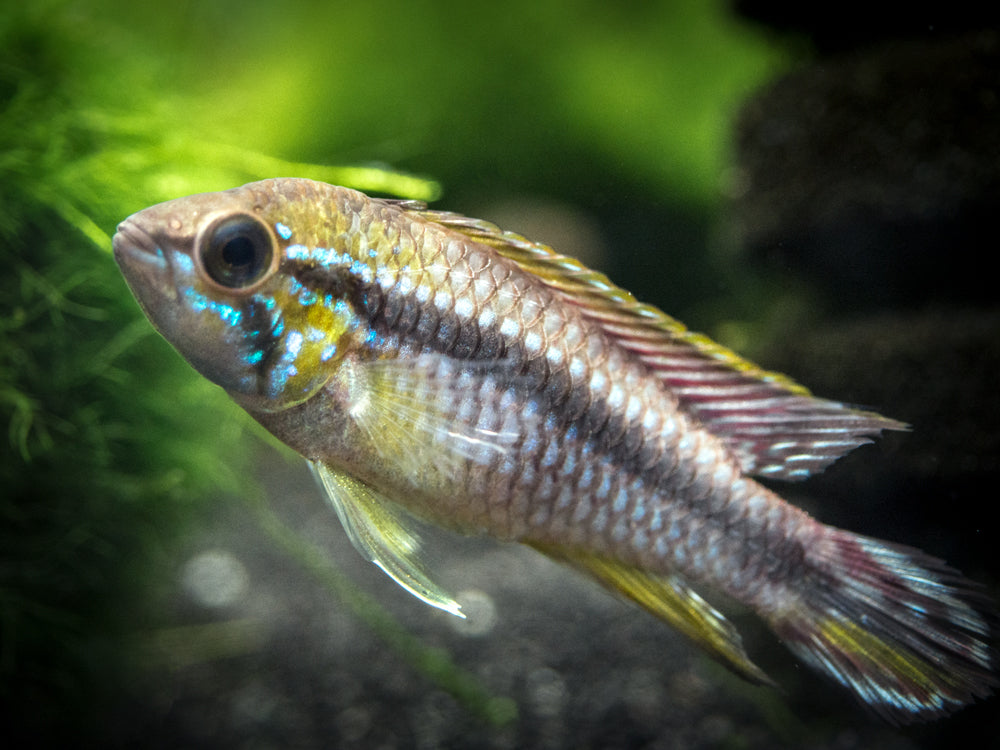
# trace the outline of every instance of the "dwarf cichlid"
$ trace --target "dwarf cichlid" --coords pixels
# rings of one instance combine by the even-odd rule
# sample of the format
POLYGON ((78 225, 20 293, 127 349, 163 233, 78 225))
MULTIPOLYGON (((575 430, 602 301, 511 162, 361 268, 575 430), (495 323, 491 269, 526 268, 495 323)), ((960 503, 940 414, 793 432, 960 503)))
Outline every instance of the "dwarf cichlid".
POLYGON ((375 199, 349 189, 301 179, 271 179, 222 192, 184 197, 142 210, 119 225, 113 251, 130 287, 153 324, 199 372, 223 388, 264 427, 307 459, 356 547, 404 587, 431 605, 461 616, 458 604, 432 581, 419 562, 414 517, 460 531, 524 543, 585 573, 672 624, 741 675, 762 684, 770 681, 749 659, 733 626, 691 587, 709 585, 755 610, 801 660, 851 690, 861 702, 892 722, 907 723, 944 715, 989 694, 998 681, 991 642, 996 610, 976 585, 919 550, 867 538, 820 523, 751 478, 804 479, 899 422, 816 397, 784 376, 764 371, 651 307, 575 260, 495 226, 411 202, 375 199))

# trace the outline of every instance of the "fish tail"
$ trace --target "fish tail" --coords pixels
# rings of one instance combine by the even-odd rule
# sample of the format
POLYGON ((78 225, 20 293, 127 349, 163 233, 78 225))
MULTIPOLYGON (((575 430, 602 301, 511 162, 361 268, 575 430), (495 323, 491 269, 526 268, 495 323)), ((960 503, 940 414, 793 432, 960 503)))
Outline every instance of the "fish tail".
POLYGON ((894 724, 914 723, 949 714, 978 698, 985 698, 997 684, 997 655, 990 644, 998 621, 992 604, 979 587, 942 562, 916 549, 892 544, 830 528, 822 543, 807 552, 814 573, 807 575, 794 603, 769 618, 775 631, 801 660, 848 688, 868 708, 894 724))

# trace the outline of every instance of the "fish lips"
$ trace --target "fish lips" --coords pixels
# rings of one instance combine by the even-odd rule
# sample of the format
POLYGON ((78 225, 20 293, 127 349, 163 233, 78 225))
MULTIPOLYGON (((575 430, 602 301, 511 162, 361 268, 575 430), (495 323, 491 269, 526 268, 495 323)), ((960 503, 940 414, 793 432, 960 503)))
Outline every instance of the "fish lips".
POLYGON ((165 297, 167 302, 177 302, 178 294, 173 278, 173 272, 159 243, 129 218, 118 225, 112 241, 114 257, 132 293, 148 315, 152 312, 150 307, 154 297, 165 297))

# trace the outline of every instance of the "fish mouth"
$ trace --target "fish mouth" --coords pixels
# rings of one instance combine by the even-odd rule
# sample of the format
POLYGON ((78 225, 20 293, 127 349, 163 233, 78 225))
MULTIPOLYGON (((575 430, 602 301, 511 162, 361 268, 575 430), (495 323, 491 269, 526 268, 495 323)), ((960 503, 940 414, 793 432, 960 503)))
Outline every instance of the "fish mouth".
POLYGON ((172 274, 169 264, 159 243, 154 240, 152 236, 138 226, 129 218, 118 224, 112 243, 114 257, 133 292, 140 296, 139 292, 157 288, 162 290, 173 289, 173 285, 163 283, 169 280, 172 274))
POLYGON ((162 252, 155 241, 128 218, 118 225, 112 241, 114 255, 118 264, 123 265, 135 261, 146 263, 154 262, 165 266, 165 261, 162 252))

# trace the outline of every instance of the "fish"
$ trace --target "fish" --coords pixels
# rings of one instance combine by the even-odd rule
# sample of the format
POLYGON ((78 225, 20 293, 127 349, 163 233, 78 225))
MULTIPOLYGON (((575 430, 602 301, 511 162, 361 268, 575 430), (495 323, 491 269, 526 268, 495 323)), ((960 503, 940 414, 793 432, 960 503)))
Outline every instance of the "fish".
POLYGON ((358 551, 420 600, 461 618, 461 607, 421 562, 421 523, 522 544, 579 571, 670 624, 739 675, 757 684, 775 684, 750 658, 734 625, 698 592, 709 588, 753 610, 801 661, 848 690, 867 709, 896 725, 940 718, 991 694, 997 683, 996 608, 984 588, 923 551, 824 525, 758 480, 803 480, 885 431, 909 429, 899 421, 814 395, 786 375, 764 370, 615 285, 608 277, 541 243, 482 221, 412 201, 374 198, 351 189, 298 178, 275 178, 224 191, 177 198, 139 211, 118 225, 112 249, 125 280, 151 323, 199 373, 220 387, 270 433, 304 457, 358 551))

